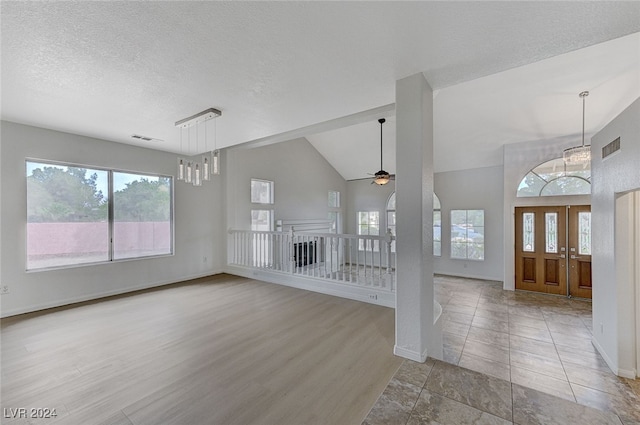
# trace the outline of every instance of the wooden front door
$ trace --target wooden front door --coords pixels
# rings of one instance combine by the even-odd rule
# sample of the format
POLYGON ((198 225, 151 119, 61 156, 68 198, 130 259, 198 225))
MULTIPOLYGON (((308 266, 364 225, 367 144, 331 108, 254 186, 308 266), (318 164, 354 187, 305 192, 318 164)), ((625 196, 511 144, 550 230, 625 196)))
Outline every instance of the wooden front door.
POLYGON ((540 207, 516 207, 515 212, 516 227, 515 254, 516 289, 587 298, 591 298, 591 271, 590 206, 542 206, 540 207))
POLYGON ((569 292, 571 296, 582 298, 592 298, 591 259, 591 217, 590 206, 571 206, 568 210, 569 224, 568 233, 569 237, 569 241, 568 245, 569 249, 568 255, 569 269, 569 292))
POLYGON ((567 288, 566 257, 566 212, 565 207, 548 207, 526 207, 516 208, 516 289, 566 295, 567 288))

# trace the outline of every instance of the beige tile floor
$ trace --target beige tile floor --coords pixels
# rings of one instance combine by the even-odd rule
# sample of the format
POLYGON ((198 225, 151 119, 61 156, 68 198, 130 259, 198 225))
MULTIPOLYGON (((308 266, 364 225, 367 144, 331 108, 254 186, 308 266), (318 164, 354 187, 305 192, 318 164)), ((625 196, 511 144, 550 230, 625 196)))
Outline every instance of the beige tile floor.
POLYGON ((609 423, 640 424, 640 395, 638 381, 621 379, 613 374, 591 343, 592 327, 591 302, 533 293, 504 291, 500 282, 436 276, 436 297, 443 307, 444 362, 430 361, 424 367, 408 361, 401 368, 365 420, 366 424, 416 423, 505 423, 575 423, 572 418, 579 418, 582 423, 609 423), (479 381, 485 379, 503 392, 485 405, 477 401, 487 394, 487 385, 472 386, 470 376, 479 381), (421 386, 402 378, 408 374, 407 369, 415 371, 422 367, 421 374, 426 376, 421 386), (456 389, 445 388, 464 374, 465 384, 456 389), (507 399, 511 402, 510 407, 497 408, 507 399), (601 417, 602 412, 613 413, 614 417, 601 417), (552 419, 546 412, 557 412, 552 419), (403 394, 402 388, 410 390, 403 394))

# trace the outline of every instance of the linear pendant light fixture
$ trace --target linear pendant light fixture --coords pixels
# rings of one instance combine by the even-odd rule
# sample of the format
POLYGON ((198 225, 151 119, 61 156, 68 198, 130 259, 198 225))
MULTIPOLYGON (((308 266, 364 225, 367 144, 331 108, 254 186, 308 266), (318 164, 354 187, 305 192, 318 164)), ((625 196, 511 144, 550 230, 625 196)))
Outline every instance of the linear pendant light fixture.
MULTIPOLYGON (((202 162, 194 161, 193 158, 178 158, 177 173, 177 180, 192 184, 195 186, 201 186, 203 181, 209 181, 212 174, 216 175, 220 175, 220 152, 215 148, 217 140, 214 140, 214 151, 209 153, 207 143, 207 127, 205 123, 204 129, 205 131, 205 152, 202 156, 202 162)), ((199 150, 199 141, 198 128, 200 124, 212 119, 217 118, 223 114, 220 110, 214 108, 210 108, 206 110, 187 118, 177 121, 174 125, 180 129, 180 150, 183 151, 183 130, 187 128, 188 136, 188 146, 187 150, 190 151, 191 145, 190 131, 192 126, 196 128, 196 150, 199 150)))
POLYGON ((591 159, 591 145, 585 145, 585 98, 589 95, 589 91, 584 91, 579 94, 579 96, 582 100, 583 105, 582 126, 582 145, 569 148, 564 150, 563 154, 563 158, 566 165, 584 165, 590 163, 591 159))

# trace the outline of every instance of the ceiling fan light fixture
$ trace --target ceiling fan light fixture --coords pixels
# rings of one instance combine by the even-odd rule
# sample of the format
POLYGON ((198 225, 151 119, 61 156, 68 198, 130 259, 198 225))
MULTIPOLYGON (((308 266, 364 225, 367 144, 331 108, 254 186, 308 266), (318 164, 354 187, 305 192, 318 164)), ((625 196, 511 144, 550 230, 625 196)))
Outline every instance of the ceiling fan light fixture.
POLYGON ((383 170, 380 170, 380 171, 376 173, 373 182, 378 185, 385 185, 390 182, 391 176, 383 170))
POLYGON ((383 163, 382 162, 383 157, 382 142, 382 126, 386 121, 383 117, 377 121, 380 123, 380 170, 374 174, 372 184, 374 183, 380 186, 385 185, 392 179, 392 176, 382 168, 383 163))

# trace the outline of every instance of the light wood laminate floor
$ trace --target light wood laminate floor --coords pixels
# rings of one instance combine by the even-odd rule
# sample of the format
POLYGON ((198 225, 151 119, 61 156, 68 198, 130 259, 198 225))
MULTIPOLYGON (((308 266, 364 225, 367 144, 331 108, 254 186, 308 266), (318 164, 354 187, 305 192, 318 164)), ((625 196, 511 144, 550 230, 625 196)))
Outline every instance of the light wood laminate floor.
POLYGON ((387 308, 228 275, 219 276, 2 320, 1 340, 2 344, 2 408, 56 408, 57 417, 52 419, 2 419, 5 424, 112 424, 131 425, 154 424, 359 424, 403 361, 392 354, 394 339, 394 310, 387 308))

